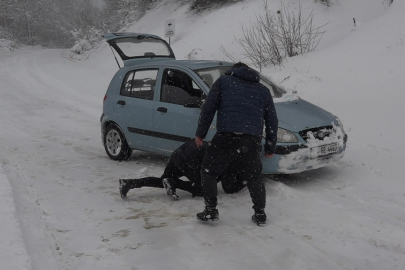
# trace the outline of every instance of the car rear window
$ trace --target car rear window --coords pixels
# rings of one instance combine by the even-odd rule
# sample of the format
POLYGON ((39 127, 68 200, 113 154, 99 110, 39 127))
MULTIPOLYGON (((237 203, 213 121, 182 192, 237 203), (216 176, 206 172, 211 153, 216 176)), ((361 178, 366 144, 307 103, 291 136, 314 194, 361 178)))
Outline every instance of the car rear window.
POLYGON ((151 57, 162 56, 167 57, 171 55, 170 51, 166 44, 162 41, 157 39, 146 37, 141 39, 129 37, 130 38, 124 38, 115 40, 116 44, 125 56, 128 58, 145 57, 143 56, 151 57))

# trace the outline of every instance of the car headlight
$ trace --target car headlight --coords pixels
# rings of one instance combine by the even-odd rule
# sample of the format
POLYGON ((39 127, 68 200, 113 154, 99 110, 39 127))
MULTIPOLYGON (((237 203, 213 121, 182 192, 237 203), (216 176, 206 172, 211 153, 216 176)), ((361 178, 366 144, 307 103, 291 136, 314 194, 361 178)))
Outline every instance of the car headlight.
POLYGON ((298 141, 297 137, 291 132, 282 128, 278 128, 277 135, 277 142, 280 143, 297 143, 298 141))
POLYGON ((344 132, 343 124, 340 119, 336 117, 336 122, 337 126, 339 126, 342 130, 344 132))

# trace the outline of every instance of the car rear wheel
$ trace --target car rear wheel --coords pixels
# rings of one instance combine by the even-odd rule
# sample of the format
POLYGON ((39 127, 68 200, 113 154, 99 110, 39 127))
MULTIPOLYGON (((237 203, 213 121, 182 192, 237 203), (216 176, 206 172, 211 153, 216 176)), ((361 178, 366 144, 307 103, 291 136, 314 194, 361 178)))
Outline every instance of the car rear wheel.
POLYGON ((104 146, 107 154, 111 159, 120 161, 123 160, 128 160, 132 154, 132 150, 128 145, 124 135, 118 127, 117 125, 113 124, 112 124, 108 126, 107 127, 104 134, 104 146))

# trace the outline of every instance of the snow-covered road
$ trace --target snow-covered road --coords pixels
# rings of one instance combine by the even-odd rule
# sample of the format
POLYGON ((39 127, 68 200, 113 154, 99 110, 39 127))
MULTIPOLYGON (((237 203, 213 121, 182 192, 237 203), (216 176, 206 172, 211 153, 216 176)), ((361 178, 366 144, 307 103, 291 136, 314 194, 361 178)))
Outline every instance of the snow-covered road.
POLYGON ((372 157, 377 151, 379 158, 390 158, 390 151, 373 147, 364 148, 363 144, 349 143, 347 155, 341 162, 329 167, 293 176, 280 176, 267 179, 269 226, 258 229, 249 219, 252 212, 250 198, 246 190, 236 195, 219 195, 221 222, 210 225, 201 224, 193 217, 202 206, 202 200, 183 193, 182 200, 173 202, 160 189, 144 189, 131 192, 128 200, 123 202, 119 196, 117 180, 124 177, 161 174, 166 158, 136 151, 128 162, 114 162, 108 159, 100 142, 99 117, 104 89, 108 78, 90 79, 86 73, 86 64, 74 62, 61 58, 57 50, 26 49, 13 53, 1 53, 1 100, 0 141, 2 166, 11 184, 23 238, 34 269, 191 269, 209 268, 218 269, 245 269, 252 266, 256 269, 314 269, 393 269, 405 264, 405 245, 404 192, 391 186, 384 177, 386 171, 374 167, 372 157))

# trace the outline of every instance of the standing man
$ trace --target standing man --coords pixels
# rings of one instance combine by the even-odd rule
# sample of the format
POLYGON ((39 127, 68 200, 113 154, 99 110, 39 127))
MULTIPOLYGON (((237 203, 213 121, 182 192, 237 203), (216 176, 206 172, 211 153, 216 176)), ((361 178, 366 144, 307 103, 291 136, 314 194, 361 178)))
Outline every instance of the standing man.
POLYGON ((260 83, 259 73, 242 63, 237 63, 214 83, 202 107, 196 134, 195 142, 198 147, 202 145, 215 114, 217 111, 217 132, 213 138, 202 163, 201 174, 205 205, 204 211, 196 214, 197 219, 204 221, 213 221, 218 220, 217 199, 217 178, 225 172, 228 167, 237 165, 239 172, 247 184, 253 204, 254 214, 251 219, 259 226, 265 226, 267 217, 265 213, 266 195, 265 186, 261 178, 262 165, 260 157, 263 126, 265 124, 266 142, 264 146, 265 157, 269 158, 273 157, 276 145, 278 122, 277 116, 270 90, 260 83))

